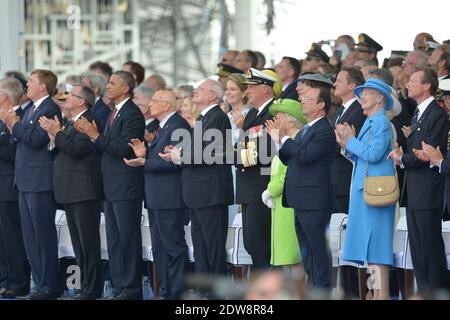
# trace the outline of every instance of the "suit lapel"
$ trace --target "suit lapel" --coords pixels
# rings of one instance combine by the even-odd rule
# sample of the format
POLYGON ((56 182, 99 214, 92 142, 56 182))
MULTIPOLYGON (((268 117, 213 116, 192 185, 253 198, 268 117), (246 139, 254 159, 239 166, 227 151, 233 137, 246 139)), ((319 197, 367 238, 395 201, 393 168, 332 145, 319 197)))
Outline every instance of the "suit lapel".
POLYGON ((424 121, 425 121, 431 111, 431 107, 432 109, 434 106, 434 101, 428 105, 426 109, 421 116, 416 125, 412 127, 411 135, 413 135, 424 121))
POLYGON ((348 121, 352 116, 359 104, 356 100, 355 102, 353 102, 349 108, 341 117, 338 122, 340 124, 344 124, 342 123, 348 122, 348 121))

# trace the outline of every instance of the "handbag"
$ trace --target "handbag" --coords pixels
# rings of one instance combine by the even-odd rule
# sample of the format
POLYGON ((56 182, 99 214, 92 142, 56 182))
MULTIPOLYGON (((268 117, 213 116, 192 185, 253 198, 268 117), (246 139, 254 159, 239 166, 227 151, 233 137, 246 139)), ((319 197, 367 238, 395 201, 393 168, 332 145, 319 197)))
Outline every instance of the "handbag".
MULTIPOLYGON (((394 163, 394 170, 395 174, 392 176, 368 176, 368 161, 366 161, 366 168, 364 180, 364 200, 367 205, 375 207, 384 207, 388 206, 395 205, 399 198, 400 192, 398 182, 397 172, 394 163)), ((394 148, 393 141, 392 127, 390 133, 392 148, 394 148)), ((369 143, 371 139, 371 129, 369 132, 369 143)))

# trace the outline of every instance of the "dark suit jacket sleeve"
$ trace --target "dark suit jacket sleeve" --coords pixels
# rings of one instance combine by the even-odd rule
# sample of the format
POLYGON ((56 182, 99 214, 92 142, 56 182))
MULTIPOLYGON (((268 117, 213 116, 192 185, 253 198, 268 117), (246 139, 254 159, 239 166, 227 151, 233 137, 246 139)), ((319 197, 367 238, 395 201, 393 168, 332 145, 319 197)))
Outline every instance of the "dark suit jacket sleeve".
MULTIPOLYGON (((173 172, 177 172, 181 171, 181 166, 177 165, 176 166, 173 162, 169 162, 162 159, 159 155, 155 155, 155 156, 150 158, 145 161, 145 172, 148 173, 156 173, 173 172)), ((172 140, 167 144, 170 145, 175 146, 181 141, 172 140)))
MULTIPOLYGON (((19 122, 14 125, 12 132, 13 136, 20 141, 30 147, 38 149, 48 144, 50 140, 46 131, 42 129, 38 122, 31 126, 27 126, 21 122, 19 122)), ((60 118, 57 111, 53 110, 47 113, 42 115, 48 118, 53 119, 56 114, 60 118)))
POLYGON ((442 161, 441 166, 441 171, 440 169, 441 174, 448 175, 450 175, 450 159, 446 158, 442 161))
POLYGON ((16 147, 14 144, 8 144, 6 145, 0 144, 0 160, 3 160, 11 163, 15 163, 16 147))
POLYGON ((123 119, 124 125, 122 128, 121 133, 119 138, 113 138, 102 135, 98 137, 95 144, 98 149, 121 158, 134 159, 135 155, 132 149, 128 144, 131 140, 137 138, 143 141, 143 137, 145 128, 145 122, 143 121, 143 117, 136 114, 131 114, 129 119, 123 119))
POLYGON ((56 134, 55 139, 55 144, 59 150, 74 157, 81 158, 90 153, 94 149, 94 145, 92 143, 86 135, 80 133, 76 133, 73 139, 70 139, 65 133, 61 131, 56 134))
MULTIPOLYGON (((215 159, 214 164, 221 160, 223 164, 227 164, 227 156, 226 152, 233 149, 231 143, 228 147, 226 138, 227 130, 231 130, 231 125, 228 117, 224 114, 221 116, 216 114, 213 119, 208 120, 208 123, 204 124, 202 136, 202 146, 201 150, 198 150, 191 148, 187 155, 185 152, 182 159, 183 166, 210 166, 212 159, 215 159), (216 133, 220 132, 222 140, 214 138, 208 141, 208 136, 203 134, 210 129, 214 129, 216 133), (201 152, 201 156, 195 153, 195 151, 201 152), (206 154, 206 158, 202 156, 206 154), (186 160, 190 161, 187 164, 186 160), (207 156, 211 155, 211 157, 207 156)), ((195 137, 193 132, 192 138, 194 141, 195 137)))
MULTIPOLYGON (((430 127, 434 129, 423 139, 426 143, 431 145, 435 147, 439 146, 442 150, 443 142, 443 137, 444 139, 443 133, 447 128, 447 121, 448 121, 447 117, 436 117, 436 118, 430 127)), ((416 168, 429 167, 429 163, 421 161, 413 154, 411 149, 411 151, 407 153, 402 156, 401 160, 406 170, 407 169, 416 168)))
POLYGON ((304 146, 300 145, 291 139, 286 140, 282 147, 280 151, 280 157, 281 161, 285 164, 292 158, 299 162, 303 164, 311 164, 317 161, 326 156, 329 152, 330 145, 334 146, 336 142, 332 138, 325 130, 317 130, 314 134, 314 136, 312 140, 304 146))

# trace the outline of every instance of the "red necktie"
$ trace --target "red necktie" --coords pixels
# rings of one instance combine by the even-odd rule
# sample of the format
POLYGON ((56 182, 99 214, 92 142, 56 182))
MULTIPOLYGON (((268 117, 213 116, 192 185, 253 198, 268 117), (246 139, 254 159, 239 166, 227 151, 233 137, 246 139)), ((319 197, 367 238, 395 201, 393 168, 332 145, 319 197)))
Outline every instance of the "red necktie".
POLYGON ((111 115, 109 124, 110 128, 111 128, 114 121, 117 113, 117 109, 115 107, 112 111, 112 114, 111 115))

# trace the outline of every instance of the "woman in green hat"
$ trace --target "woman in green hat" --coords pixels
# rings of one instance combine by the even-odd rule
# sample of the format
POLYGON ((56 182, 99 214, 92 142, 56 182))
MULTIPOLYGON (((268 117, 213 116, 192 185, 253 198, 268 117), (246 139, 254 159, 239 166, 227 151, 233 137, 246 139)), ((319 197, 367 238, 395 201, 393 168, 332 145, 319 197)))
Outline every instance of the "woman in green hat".
MULTIPOLYGON (((296 265, 301 263, 302 260, 294 223, 294 209, 282 207, 282 199, 285 176, 287 168, 280 160, 277 155, 272 159, 271 174, 271 178, 267 188, 262 195, 263 202, 272 209, 271 242, 271 265, 276 266, 296 265)), ((298 101, 289 99, 275 101, 268 111, 275 117, 277 121, 287 122, 289 127, 288 134, 293 138, 307 122, 302 111, 303 107, 298 101)))

